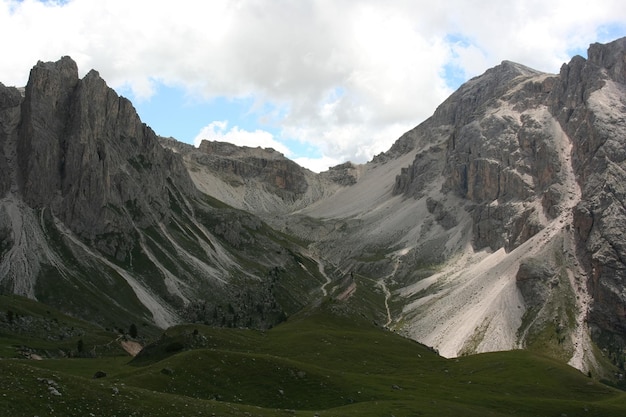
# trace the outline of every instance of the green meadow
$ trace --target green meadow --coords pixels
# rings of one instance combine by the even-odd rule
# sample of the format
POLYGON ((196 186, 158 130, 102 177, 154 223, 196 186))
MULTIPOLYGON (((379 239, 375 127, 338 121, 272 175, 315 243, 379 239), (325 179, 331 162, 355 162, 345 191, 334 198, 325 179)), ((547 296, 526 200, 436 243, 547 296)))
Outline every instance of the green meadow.
POLYGON ((305 310, 270 330, 214 328, 201 325, 183 325, 170 328, 152 342, 134 359, 120 348, 120 342, 130 336, 106 331, 51 310, 39 304, 15 297, 2 297, 0 345, 0 416, 391 416, 626 416, 626 394, 555 360, 526 351, 501 352, 446 359, 424 346, 378 327, 368 320, 351 314, 329 302, 313 310, 305 310), (62 328, 73 328, 67 339, 57 340, 44 331, 34 335, 20 334, 18 325, 13 332, 6 315, 9 308, 13 312, 11 320, 27 322, 57 323, 62 328), (37 354, 42 360, 24 359, 24 351, 37 354), (84 341, 82 353, 76 349, 80 339, 84 341))

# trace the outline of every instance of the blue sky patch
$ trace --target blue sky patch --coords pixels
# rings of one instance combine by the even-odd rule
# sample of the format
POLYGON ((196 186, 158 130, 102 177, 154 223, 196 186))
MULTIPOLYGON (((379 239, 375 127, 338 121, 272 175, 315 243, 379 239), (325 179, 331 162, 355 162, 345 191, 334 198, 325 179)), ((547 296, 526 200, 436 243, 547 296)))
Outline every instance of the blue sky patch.
POLYGON ((454 47, 466 48, 473 44, 472 43, 469 37, 457 33, 446 34, 445 40, 446 44, 454 46, 450 49, 452 59, 444 66, 442 75, 446 84, 450 89, 455 90, 459 88, 467 79, 467 76, 464 68, 457 63, 456 59, 458 55, 454 47))
POLYGON ((120 93, 130 98, 143 122, 149 125, 158 134, 166 137, 171 136, 178 140, 193 144, 195 138, 200 132, 202 128, 215 121, 228 121, 228 128, 236 126, 243 130, 252 131, 259 129, 267 131, 277 137, 277 129, 270 124, 262 121, 260 115, 270 109, 264 107, 251 112, 254 103, 254 99, 231 99, 220 97, 207 100, 189 96, 183 88, 157 84, 155 94, 148 100, 138 100, 134 98, 131 91, 125 88, 121 89, 120 93))

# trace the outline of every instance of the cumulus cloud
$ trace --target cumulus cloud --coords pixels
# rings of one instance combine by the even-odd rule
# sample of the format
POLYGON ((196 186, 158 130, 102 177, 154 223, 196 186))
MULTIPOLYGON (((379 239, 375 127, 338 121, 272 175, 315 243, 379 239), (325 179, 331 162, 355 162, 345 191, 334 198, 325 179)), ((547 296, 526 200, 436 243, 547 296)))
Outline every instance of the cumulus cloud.
POLYGON ((304 157, 300 157, 292 159, 298 164, 310 170, 317 173, 325 171, 330 167, 336 166, 344 162, 346 160, 327 156, 323 156, 318 158, 304 157))
POLYGON ((292 153, 285 145, 275 140, 271 133, 263 130, 258 129, 253 131, 248 131, 235 126, 228 128, 228 121, 214 121, 204 127, 194 139, 195 146, 198 147, 203 140, 229 142, 241 146, 253 147, 272 148, 284 154, 289 157, 292 153))
POLYGON ((621 0, 596 0, 591 7, 587 0, 523 1, 504 2, 493 0, 432 2, 363 0, 358 2, 327 0, 213 0, 209 2, 194 0, 159 1, 137 0, 72 0, 66 1, 0 0, 0 50, 5 58, 0 63, 0 80, 6 84, 24 85, 29 68, 38 60, 55 60, 64 55, 72 55, 83 73, 95 67, 112 87, 130 89, 135 99, 150 99, 159 84, 182 87, 194 98, 209 100, 216 97, 251 98, 255 104, 250 110, 261 120, 271 118, 281 133, 264 137, 263 131, 223 130, 218 123, 207 126, 208 131, 226 139, 251 136, 278 149, 279 141, 296 140, 317 147, 325 160, 362 162, 391 145, 402 133, 431 115, 437 105, 451 92, 445 70, 453 67, 461 78, 475 76, 505 59, 516 61, 543 71, 554 72, 576 51, 600 39, 611 24, 626 32, 626 3, 621 0))

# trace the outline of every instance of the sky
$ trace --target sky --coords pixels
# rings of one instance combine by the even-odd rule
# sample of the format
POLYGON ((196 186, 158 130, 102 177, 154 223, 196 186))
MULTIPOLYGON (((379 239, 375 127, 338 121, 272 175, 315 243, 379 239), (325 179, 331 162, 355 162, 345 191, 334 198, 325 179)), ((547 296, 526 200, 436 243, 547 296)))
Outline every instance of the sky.
POLYGON ((317 173, 345 161, 363 163, 387 149, 405 132, 426 119, 461 83, 508 59, 545 72, 554 73, 576 53, 585 57, 588 45, 595 42, 604 43, 626 35, 626 0, 529 0, 525 1, 475 0, 424 1, 420 0, 62 0, 0 0, 0 82, 9 86, 24 86, 30 70, 37 61, 55 61, 68 54, 78 63, 80 77, 95 68, 108 85, 132 101, 142 120, 159 134, 197 145, 202 139, 226 141, 245 146, 271 147, 317 173))

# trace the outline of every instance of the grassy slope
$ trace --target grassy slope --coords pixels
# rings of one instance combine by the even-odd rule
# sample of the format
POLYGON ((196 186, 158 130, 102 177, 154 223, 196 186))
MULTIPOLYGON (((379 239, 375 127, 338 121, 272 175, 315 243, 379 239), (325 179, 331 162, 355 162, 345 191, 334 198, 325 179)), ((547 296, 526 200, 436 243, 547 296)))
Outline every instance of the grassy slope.
POLYGON ((112 343, 119 335, 112 331, 108 331, 95 325, 64 314, 50 306, 23 297, 12 295, 0 295, 0 358, 18 358, 23 356, 22 352, 26 351, 45 357, 49 356, 72 355, 78 354, 78 342, 82 339, 82 348, 85 353, 93 351, 98 355, 119 355, 124 353, 118 344, 112 343))
POLYGON ((219 329, 196 325, 179 326, 171 329, 144 355, 129 363, 129 357, 109 357, 97 359, 71 359, 38 361, 0 360, 0 415, 152 415, 237 415, 260 416, 311 415, 318 413, 322 416, 446 415, 483 416, 550 416, 554 415, 617 416, 626 415, 626 394, 603 385, 556 361, 524 351, 493 353, 448 360, 437 356, 425 347, 378 328, 365 321, 340 312, 332 304, 314 312, 304 312, 290 318, 288 322, 266 332, 237 329, 219 329), (107 371, 107 378, 91 379, 97 370, 107 371), (60 392, 60 396, 49 393, 51 384, 60 392))

